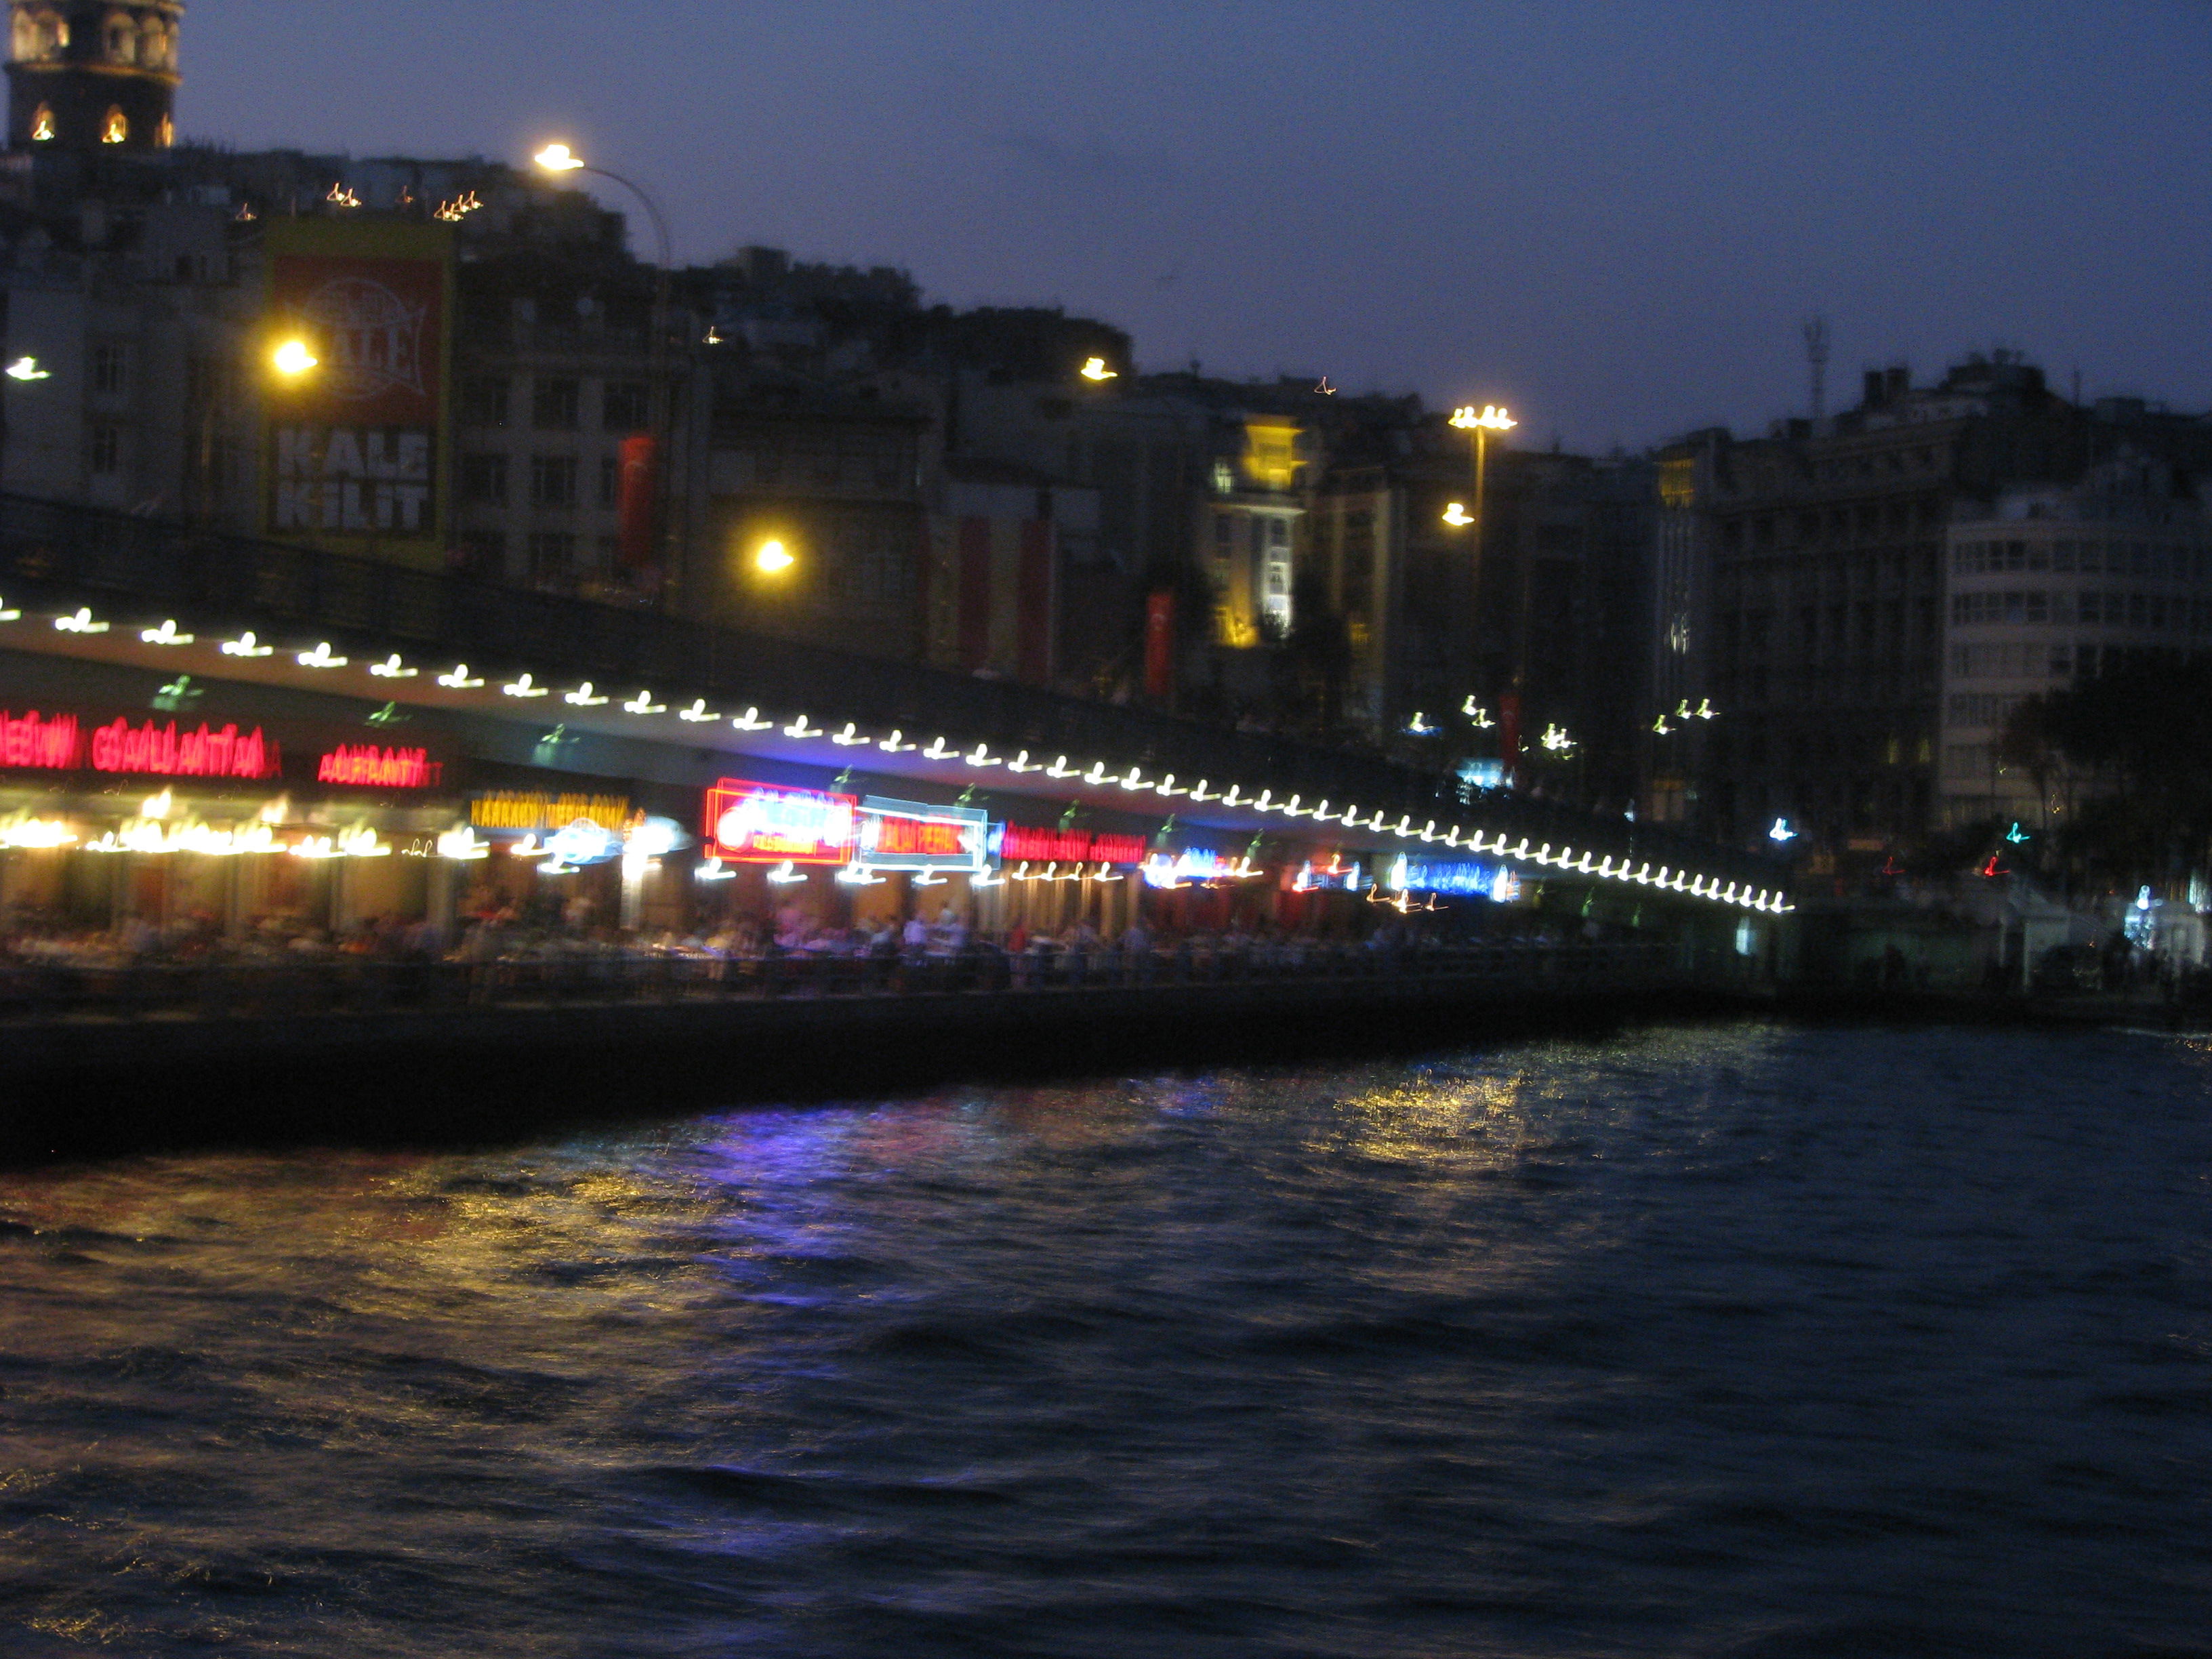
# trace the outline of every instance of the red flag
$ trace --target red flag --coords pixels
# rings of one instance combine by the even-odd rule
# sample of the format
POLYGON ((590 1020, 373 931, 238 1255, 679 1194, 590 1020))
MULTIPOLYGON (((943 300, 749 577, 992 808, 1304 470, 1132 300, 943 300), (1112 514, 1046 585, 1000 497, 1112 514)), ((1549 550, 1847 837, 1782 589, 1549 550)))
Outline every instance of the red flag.
POLYGON ((1174 691, 1175 595, 1171 589, 1152 592, 1147 601, 1146 647, 1146 688, 1148 696, 1162 703, 1171 701, 1174 691))
POLYGON ((657 440, 650 434, 639 434, 623 437, 619 448, 619 488, 618 506, 621 558, 623 568, 635 572, 653 565, 657 440))

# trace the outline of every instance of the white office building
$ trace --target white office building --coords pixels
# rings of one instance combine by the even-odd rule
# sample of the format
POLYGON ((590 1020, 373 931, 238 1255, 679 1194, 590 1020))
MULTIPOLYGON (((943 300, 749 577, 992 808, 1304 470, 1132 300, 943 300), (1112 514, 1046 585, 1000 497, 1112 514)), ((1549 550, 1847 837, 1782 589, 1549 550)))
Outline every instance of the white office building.
POLYGON ((2002 740, 2008 721, 2022 701, 2106 671, 2133 654, 2157 652, 2178 658, 2212 648, 2212 529, 2187 481, 2163 462, 2124 453, 2091 470, 2076 486, 2017 488, 2000 495, 1985 516, 1956 520, 1948 526, 1938 789, 1940 823, 1948 830, 2015 818, 2032 831, 2063 805, 2044 798, 2031 770, 2007 762, 2002 740))

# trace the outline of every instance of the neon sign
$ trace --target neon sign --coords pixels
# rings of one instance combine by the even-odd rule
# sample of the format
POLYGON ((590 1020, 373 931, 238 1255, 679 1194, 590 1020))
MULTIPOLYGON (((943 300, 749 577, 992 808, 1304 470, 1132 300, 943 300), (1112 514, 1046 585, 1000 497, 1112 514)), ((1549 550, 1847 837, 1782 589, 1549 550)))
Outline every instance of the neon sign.
POLYGON ((175 721, 159 727, 150 720, 136 728, 122 718, 93 731, 90 745, 93 769, 97 771, 190 777, 258 779, 277 775, 282 770, 279 746, 257 728, 242 735, 234 724, 214 730, 204 723, 195 731, 180 732, 175 721))
POLYGON ((729 861, 837 865, 848 862, 857 842, 856 809, 860 803, 852 796, 723 778, 707 793, 704 830, 711 854, 729 861))
POLYGON ((980 876, 987 867, 988 814, 979 809, 932 805, 871 796, 861 800, 854 864, 873 869, 962 872, 980 876))
POLYGON ((1141 861, 1144 881, 1155 887, 1171 890, 1188 883, 1228 878, 1233 876, 1232 862, 1213 849, 1193 847, 1172 854, 1155 853, 1141 861))
POLYGON ((1387 885, 1396 890, 1485 897, 1499 903, 1511 902, 1520 893, 1521 883, 1512 872, 1502 866, 1462 860, 1413 861, 1400 858, 1391 868, 1387 885))
POLYGON ((587 817, 577 817, 547 838, 545 847, 551 866, 579 866, 608 861, 622 850, 622 839, 613 831, 587 817))
POLYGON ((123 717, 91 729, 88 739, 74 714, 44 716, 33 709, 19 717, 0 710, 0 764, 59 771, 89 768, 99 772, 179 777, 261 779, 277 775, 283 769, 280 747, 258 727, 242 734, 234 724, 180 730, 176 721, 160 726, 149 720, 135 727, 123 717))
POLYGON ((580 817, 612 830, 620 830, 632 817, 629 798, 607 795, 552 794, 532 792, 494 791, 475 796, 470 803, 470 822, 472 828, 534 832, 565 827, 580 817))
POLYGON ((442 763, 429 759, 426 750, 388 748, 366 744, 342 745, 321 757, 317 769, 318 781, 343 785, 404 788, 427 788, 439 783, 442 763))
POLYGON ((0 765, 51 769, 76 769, 80 764, 80 732, 74 715, 57 715, 48 720, 33 709, 19 718, 0 710, 0 765))
POLYGON ((998 854, 1005 861, 1080 863, 1092 861, 1111 864, 1137 865, 1145 862, 1149 852, 1149 838, 1140 835, 1104 834, 1072 830, 1052 830, 1006 823, 994 832, 998 854))

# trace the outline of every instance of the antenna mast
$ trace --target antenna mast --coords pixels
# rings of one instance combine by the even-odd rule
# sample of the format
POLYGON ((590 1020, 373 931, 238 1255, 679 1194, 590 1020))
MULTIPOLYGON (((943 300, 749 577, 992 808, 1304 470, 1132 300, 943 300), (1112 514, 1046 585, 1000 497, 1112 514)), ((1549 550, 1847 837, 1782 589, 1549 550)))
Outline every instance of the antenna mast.
POLYGON ((1829 332, 1825 319, 1817 315, 1805 321, 1802 330, 1809 369, 1811 418, 1816 424, 1825 416, 1825 377, 1829 352, 1829 332))

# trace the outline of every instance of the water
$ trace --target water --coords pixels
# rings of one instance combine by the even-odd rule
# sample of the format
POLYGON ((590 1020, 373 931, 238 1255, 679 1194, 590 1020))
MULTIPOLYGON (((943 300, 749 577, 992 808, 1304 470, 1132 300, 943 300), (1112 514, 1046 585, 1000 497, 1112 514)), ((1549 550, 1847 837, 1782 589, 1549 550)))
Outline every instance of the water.
POLYGON ((0 1648, 6 1655, 610 1656, 2084 1656, 2212 1654, 2212 1049, 2169 1036, 1796 1031, 1752 1025, 1277 1075, 1237 1073, 729 1115, 494 1155, 215 1155, 0 1176, 0 1648))

